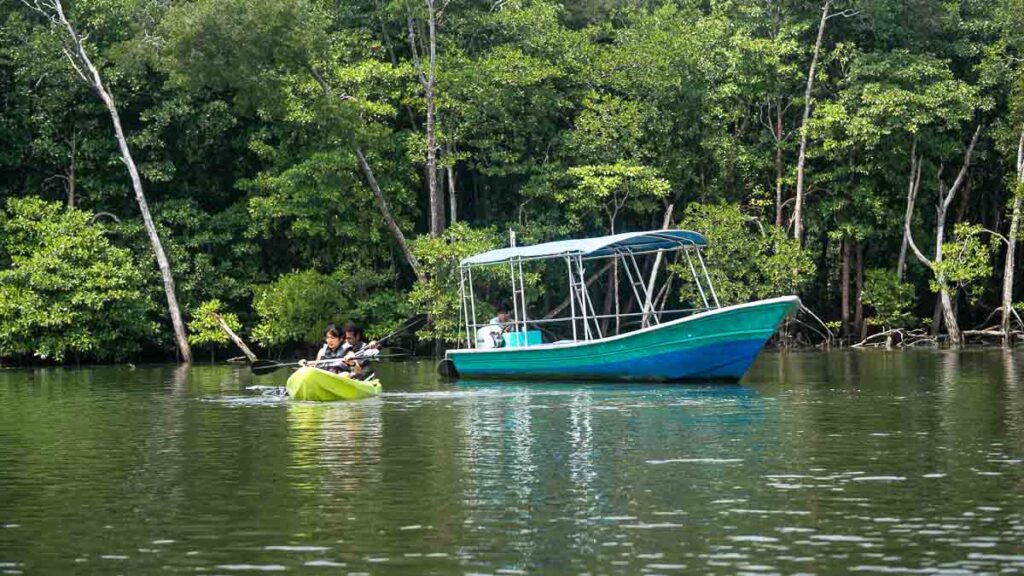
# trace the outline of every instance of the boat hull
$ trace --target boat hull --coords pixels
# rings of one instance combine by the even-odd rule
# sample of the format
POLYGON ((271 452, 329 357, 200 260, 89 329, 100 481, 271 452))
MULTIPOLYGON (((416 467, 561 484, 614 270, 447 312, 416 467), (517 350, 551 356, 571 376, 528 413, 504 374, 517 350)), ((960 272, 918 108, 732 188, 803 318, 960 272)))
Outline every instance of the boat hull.
POLYGON ((591 341, 517 348, 453 350, 447 352, 460 376, 471 378, 600 380, 605 381, 674 381, 709 380, 737 381, 743 376, 783 319, 799 307, 799 299, 794 295, 712 310, 622 335, 591 341))
POLYGON ((286 384, 289 395, 294 399, 299 400, 328 402, 333 401, 358 400, 372 397, 378 395, 382 389, 378 379, 362 381, 353 379, 347 376, 312 367, 302 367, 290 376, 286 384))

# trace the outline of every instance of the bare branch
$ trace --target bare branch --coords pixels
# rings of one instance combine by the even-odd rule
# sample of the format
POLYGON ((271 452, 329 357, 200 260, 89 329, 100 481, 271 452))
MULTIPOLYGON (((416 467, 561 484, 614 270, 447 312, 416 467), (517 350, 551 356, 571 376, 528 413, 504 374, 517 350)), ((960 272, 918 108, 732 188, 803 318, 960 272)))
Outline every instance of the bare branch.
POLYGON ((816 320, 825 330, 828 336, 827 341, 830 342, 833 338, 832 332, 824 322, 809 308, 802 304, 800 306, 800 311, 804 312, 816 320))
POLYGON ((425 87, 427 86, 427 80, 422 70, 420 62, 419 53, 417 46, 414 28, 414 21, 411 17, 407 19, 409 35, 408 37, 411 49, 414 67, 421 85, 425 87))
POLYGON ((847 18, 859 15, 860 11, 852 9, 845 9, 845 10, 838 12, 832 14, 827 17, 827 19, 831 19, 837 17, 842 17, 847 18))
MULTIPOLYGON (((916 244, 913 237, 911 226, 914 209, 912 198, 908 203, 908 208, 909 216, 905 220, 905 227, 904 232, 906 236, 908 244, 917 259, 933 270, 934 265, 919 249, 916 244)), ((916 197, 916 192, 920 184, 921 166, 923 162, 919 160, 917 166, 917 173, 915 179, 915 183, 912 189, 911 195, 916 197)))
POLYGON ((982 228, 982 231, 986 232, 996 237, 1001 240, 1004 244, 1009 245, 1009 239, 1005 236, 997 232, 987 228, 982 228))
POLYGON ((955 194, 964 181, 967 172, 970 165, 971 157, 981 131, 982 126, 979 124, 975 131, 970 143, 965 153, 964 160, 957 177, 953 184, 948 191, 942 205, 943 207, 943 213, 945 213, 952 201, 955 194))
POLYGON ((107 217, 113 220, 118 223, 122 222, 117 216, 109 212, 102 212, 102 211, 94 214, 90 219, 90 223, 94 223, 98 219, 101 217, 107 217))

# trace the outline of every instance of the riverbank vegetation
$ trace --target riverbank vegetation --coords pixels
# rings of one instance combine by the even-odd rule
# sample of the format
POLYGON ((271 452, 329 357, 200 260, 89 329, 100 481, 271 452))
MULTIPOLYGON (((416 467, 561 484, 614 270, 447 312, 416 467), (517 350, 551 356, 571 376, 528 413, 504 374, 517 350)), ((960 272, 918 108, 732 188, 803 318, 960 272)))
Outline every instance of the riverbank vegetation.
MULTIPOLYGON (((21 0, 0 4, 0 358, 6 362, 190 358, 192 345, 214 354, 228 350, 209 314, 217 312, 267 353, 288 352, 316 341, 325 322, 353 318, 382 334, 415 312, 432 314, 420 338, 451 340, 458 329, 455 263, 464 255, 506 244, 509 228, 524 243, 672 226, 701 231, 711 240, 708 255, 723 304, 788 293, 799 294, 810 312, 785 327, 785 344, 962 344, 971 338, 1008 343, 1021 330, 1017 246, 1024 193, 1024 0, 822 0, 623 2, 376 0, 201 0, 165 3, 136 0, 21 0)), ((528 288, 538 315, 560 306, 565 288, 538 275, 528 288)), ((611 299, 616 288, 606 275, 593 278, 595 295, 611 299)), ((663 296, 685 301, 693 292, 683 283, 663 296)))

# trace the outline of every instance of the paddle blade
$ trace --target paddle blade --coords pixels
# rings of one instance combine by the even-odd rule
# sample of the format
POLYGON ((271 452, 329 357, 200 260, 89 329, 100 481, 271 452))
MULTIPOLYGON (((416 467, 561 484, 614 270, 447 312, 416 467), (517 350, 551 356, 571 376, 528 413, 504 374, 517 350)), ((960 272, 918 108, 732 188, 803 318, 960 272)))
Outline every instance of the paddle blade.
POLYGON ((253 374, 259 375, 271 373, 283 366, 283 365, 273 361, 267 360, 257 360, 251 364, 251 370, 253 374))

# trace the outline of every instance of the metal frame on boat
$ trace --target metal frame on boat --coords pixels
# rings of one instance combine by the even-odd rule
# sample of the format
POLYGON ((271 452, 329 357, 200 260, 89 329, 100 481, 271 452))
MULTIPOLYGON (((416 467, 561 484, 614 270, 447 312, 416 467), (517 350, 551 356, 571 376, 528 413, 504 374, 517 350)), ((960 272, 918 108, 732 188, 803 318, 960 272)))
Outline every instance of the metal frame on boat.
POLYGON ((683 230, 657 230, 517 247, 512 234, 511 246, 465 258, 459 265, 464 349, 449 350, 447 355, 460 375, 470 377, 671 381, 695 379, 740 379, 783 318, 800 304, 795 295, 722 308, 700 250, 707 244, 702 234, 683 230), (512 297, 512 319, 503 336, 504 347, 495 347, 478 333, 493 325, 478 322, 473 282, 473 270, 485 266, 508 266, 512 297), (543 260, 564 260, 569 291, 568 317, 532 319, 528 317, 524 263, 543 260), (588 290, 587 265, 594 261, 612 259, 612 280, 617 283, 621 267, 640 312, 624 313, 616 300, 615 314, 597 314, 588 290), (690 272, 703 307, 665 310, 670 279, 656 292, 654 284, 666 253, 674 253, 690 272), (536 328, 558 324, 571 326, 571 338, 543 344, 536 328), (632 331, 611 335, 602 330, 602 319, 620 326, 623 319, 638 319, 639 327, 632 331), (647 280, 638 258, 654 257, 647 280))

